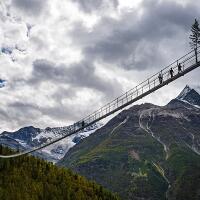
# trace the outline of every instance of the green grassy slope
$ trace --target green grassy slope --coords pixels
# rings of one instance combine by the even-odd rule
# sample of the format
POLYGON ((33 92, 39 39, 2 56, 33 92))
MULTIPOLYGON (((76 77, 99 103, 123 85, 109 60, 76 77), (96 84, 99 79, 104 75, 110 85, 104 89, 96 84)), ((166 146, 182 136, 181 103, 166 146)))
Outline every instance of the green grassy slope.
POLYGON ((175 144, 171 146, 171 148, 170 155, 166 163, 166 168, 167 176, 170 177, 172 184, 170 189, 168 193, 169 199, 176 200, 199 200, 200 198, 200 157, 189 149, 184 146, 180 146, 180 145, 175 144))
POLYGON ((200 126, 199 122, 200 118, 199 112, 195 110, 192 111, 181 106, 174 111, 173 108, 159 108, 145 103, 145 105, 135 106, 131 109, 126 111, 122 111, 119 115, 110 120, 106 125, 72 148, 58 164, 62 166, 66 166, 70 168, 92 180, 96 181, 112 191, 116 192, 121 196, 123 200, 135 200, 139 199, 150 200, 163 200, 167 198, 170 200, 185 200, 192 199, 196 200, 200 199, 200 180, 199 176, 200 166, 200 156, 191 149, 194 142, 198 142, 200 126), (140 115, 144 108, 148 110, 142 118, 143 126, 150 127, 152 132, 147 132, 139 124, 140 115), (128 116, 127 122, 116 129, 116 127, 128 116), (167 153, 165 152, 163 144, 167 145, 167 153), (191 135, 195 135, 195 141, 192 139, 191 135), (154 109, 154 113, 150 112, 154 109))
POLYGON ((106 129, 104 133, 99 133, 98 131, 78 145, 70 152, 67 160, 63 160, 58 164, 70 167, 84 175, 88 178, 96 181, 115 192, 118 192, 123 199, 127 199, 148 198, 156 200, 156 199, 160 200, 165 199, 165 193, 168 187, 166 181, 155 166, 153 164, 154 162, 161 163, 163 159, 164 155, 162 146, 151 137, 143 132, 138 133, 138 135, 128 134, 124 129, 128 128, 126 123, 126 127, 122 127, 115 131, 113 135, 108 136, 110 131, 106 129), (156 153, 157 158, 154 157, 156 153))

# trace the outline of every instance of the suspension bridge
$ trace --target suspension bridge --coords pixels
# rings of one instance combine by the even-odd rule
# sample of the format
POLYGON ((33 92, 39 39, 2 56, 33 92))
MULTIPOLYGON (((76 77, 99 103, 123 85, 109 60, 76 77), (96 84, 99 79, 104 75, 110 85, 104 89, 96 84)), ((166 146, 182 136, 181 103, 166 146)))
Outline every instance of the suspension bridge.
POLYGON ((199 46, 196 51, 194 49, 188 53, 175 61, 147 79, 136 86, 102 107, 84 118, 70 126, 68 131, 62 136, 51 141, 34 148, 21 152, 11 155, 0 155, 1 158, 7 158, 16 157, 32 153, 39 150, 44 148, 61 140, 67 137, 79 132, 84 129, 101 120, 109 116, 139 100, 148 95, 170 83, 199 67, 200 65, 199 57, 200 53, 199 46))

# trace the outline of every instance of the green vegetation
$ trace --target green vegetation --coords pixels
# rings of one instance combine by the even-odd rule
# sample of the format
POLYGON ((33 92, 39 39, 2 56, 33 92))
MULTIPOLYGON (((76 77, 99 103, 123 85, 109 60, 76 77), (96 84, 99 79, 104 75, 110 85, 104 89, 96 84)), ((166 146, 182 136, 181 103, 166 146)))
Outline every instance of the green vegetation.
POLYGON ((127 134, 124 138, 124 133, 121 133, 121 129, 119 129, 111 136, 105 133, 100 134, 96 133, 77 145, 73 152, 69 152, 69 159, 63 160, 59 164, 69 167, 84 175, 88 178, 97 181, 114 192, 116 192, 120 195, 122 199, 137 199, 142 198, 146 199, 161 200, 165 200, 165 193, 168 187, 168 184, 163 176, 154 165, 153 162, 160 163, 165 155, 163 152, 163 147, 149 135, 142 133, 136 137, 134 134, 127 134), (138 154, 136 158, 130 152, 137 152, 138 154), (157 157, 155 160, 155 153, 157 157))
POLYGON ((170 191, 169 195, 171 199, 175 198, 177 200, 186 200, 190 199, 195 200, 199 200, 200 198, 200 157, 196 154, 195 154, 187 148, 186 147, 175 144, 171 146, 171 150, 169 158, 167 161, 168 176, 171 177, 173 184, 170 191))
POLYGON ((200 31, 199 24, 196 18, 195 21, 193 25, 191 27, 191 35, 189 37, 191 41, 190 44, 191 48, 195 50, 196 63, 197 61, 198 63, 197 56, 197 48, 199 43, 200 45, 200 31))
POLYGON ((191 34, 189 38, 191 39, 191 40, 190 44, 192 49, 197 49, 198 44, 200 44, 200 31, 199 24, 196 18, 194 24, 192 24, 191 29, 191 34))
MULTIPOLYGON (((22 156, 22 157, 7 159, 0 159, 0 199, 3 200, 63 200, 61 199, 70 200, 118 200, 118 197, 102 187, 98 185, 94 182, 89 181, 83 177, 80 176, 67 169, 59 168, 55 166, 51 163, 48 163, 40 159, 36 158, 32 156, 22 156)), ((7 148, 0 146, 0 154, 9 154, 12 152, 7 148)))
POLYGON ((200 167, 191 166, 189 170, 189 168, 183 171, 183 172, 178 178, 175 182, 173 186, 172 195, 170 196, 175 197, 176 197, 176 200, 190 200, 188 199, 195 200, 199 200, 200 198, 200 167))
MULTIPOLYGON (((189 136, 194 135, 198 139, 199 127, 199 123, 195 124, 195 120, 184 120, 181 118, 175 119, 169 116, 156 117, 151 127, 152 132, 168 147, 166 152, 163 145, 156 139, 142 129, 138 127, 138 123, 133 123, 138 121, 137 115, 135 118, 134 112, 129 112, 129 119, 126 124, 120 127, 110 134, 116 125, 120 123, 125 118, 122 114, 120 121, 118 117, 113 119, 114 123, 111 121, 104 127, 88 137, 72 148, 58 164, 70 168, 92 180, 94 180, 110 190, 119 194, 123 200, 136 200, 140 199, 157 200, 165 200, 166 198, 170 200, 200 200, 200 156, 191 149, 193 142, 189 136)), ((149 122, 148 116, 145 120, 143 117, 143 123, 149 122)), ((197 122, 200 120, 194 112, 194 116, 197 122)), ((189 114, 191 115, 191 110, 189 114)))

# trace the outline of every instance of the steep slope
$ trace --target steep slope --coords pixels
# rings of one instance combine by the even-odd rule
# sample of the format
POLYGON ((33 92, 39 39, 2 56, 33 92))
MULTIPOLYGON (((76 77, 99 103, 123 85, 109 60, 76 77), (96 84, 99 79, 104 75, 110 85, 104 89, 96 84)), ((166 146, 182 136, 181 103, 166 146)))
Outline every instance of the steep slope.
MULTIPOLYGON (((30 156, 24 156, 19 158, 7 159, 0 159, 0 199, 3 200, 40 200, 38 199, 47 200, 85 200, 95 200, 99 199, 106 200, 116 200, 119 198, 117 196, 104 189, 103 187, 80 176, 66 169, 56 167, 52 163, 48 163, 37 158, 30 156)), ((0 154, 10 153, 10 150, 1 146, 0 147, 0 154)))
POLYGON ((121 113, 112 119, 103 127, 71 149, 58 164, 63 166, 67 166, 90 179, 94 180, 113 191, 118 192, 123 199, 148 199, 157 200, 167 199, 191 199, 187 197, 194 197, 193 199, 200 199, 200 182, 199 178, 200 162, 200 110, 196 105, 196 99, 198 100, 199 94, 189 89, 185 94, 184 98, 180 99, 180 94, 179 97, 171 101, 168 105, 161 107, 150 104, 137 105, 127 110, 122 111, 121 113), (186 179, 184 178, 190 173, 190 178, 186 179), (181 192, 181 187, 188 188, 181 192))

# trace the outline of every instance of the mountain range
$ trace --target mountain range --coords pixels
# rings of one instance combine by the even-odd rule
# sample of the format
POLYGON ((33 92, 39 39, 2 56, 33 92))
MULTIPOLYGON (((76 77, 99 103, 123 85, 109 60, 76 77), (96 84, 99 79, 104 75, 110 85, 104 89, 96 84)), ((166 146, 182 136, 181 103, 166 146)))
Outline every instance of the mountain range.
MULTIPOLYGON (((180 94, 174 99, 164 106, 159 106, 148 103, 139 105, 135 105, 128 109, 124 110, 114 117, 103 126, 102 124, 95 124, 81 132, 67 138, 36 153, 35 155, 54 162, 59 166, 64 166, 90 179, 95 181, 110 190, 119 194, 123 200, 162 200, 166 199, 173 200, 200 199, 200 100, 200 96, 198 92, 187 85, 180 94)), ((0 144, 6 145, 15 149, 28 149, 40 145, 57 137, 63 136, 69 130, 70 126, 55 128, 51 128, 41 129, 30 126, 21 129, 15 132, 2 132, 0 139, 0 144)))
MULTIPOLYGON (((0 136, 0 144, 4 145, 16 150, 25 150, 34 148, 51 141, 56 138, 61 137, 68 133, 69 129, 70 131, 70 126, 52 128, 48 127, 44 129, 36 128, 32 126, 28 126, 30 127, 25 127, 13 132, 8 132, 4 131, 0 136)), ((74 135, 68 137, 47 147, 46 148, 36 152, 33 154, 44 159, 55 163, 56 162, 62 158, 71 147, 80 142, 83 138, 87 137, 96 130, 102 126, 102 124, 98 124, 96 123, 91 126, 86 128, 82 131, 74 135)))
POLYGON ((83 140, 68 151, 64 157, 57 164, 61 166, 67 167, 86 177, 99 183, 114 192, 120 194, 121 198, 125 200, 162 200, 166 199, 173 200, 200 199, 200 103, 200 96, 198 92, 188 86, 187 85, 177 98, 173 99, 166 106, 159 106, 147 103, 134 106, 122 112, 113 118, 105 125, 83 140))

